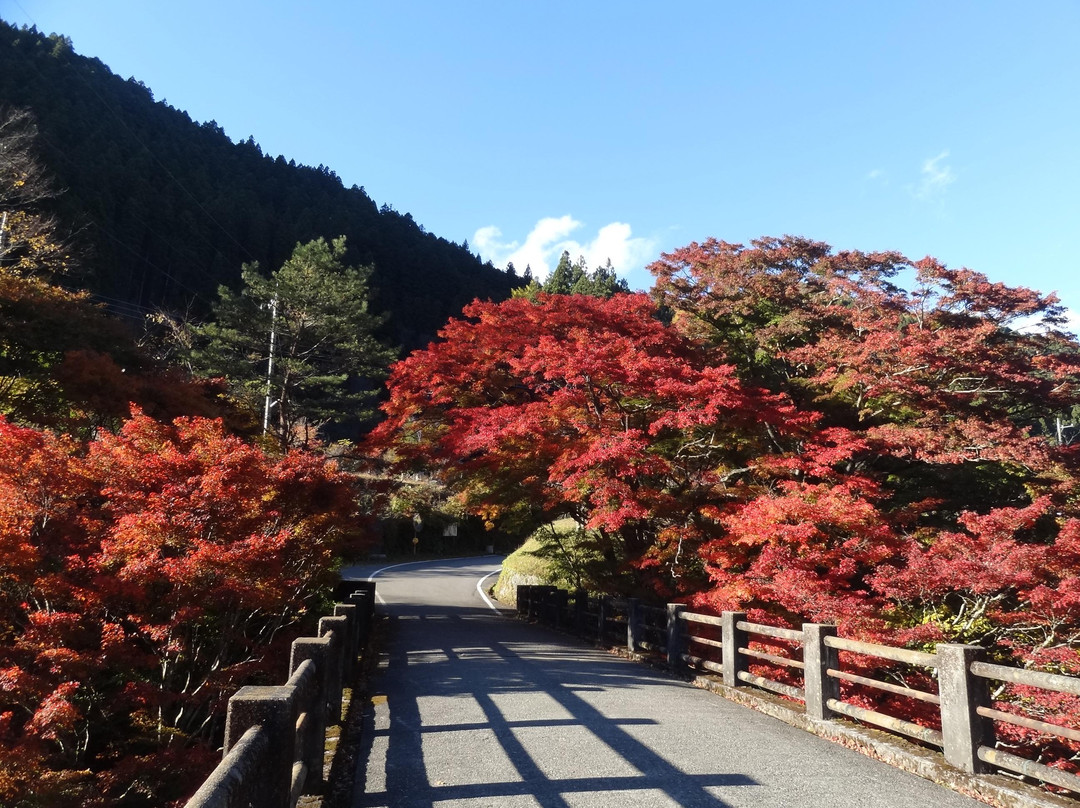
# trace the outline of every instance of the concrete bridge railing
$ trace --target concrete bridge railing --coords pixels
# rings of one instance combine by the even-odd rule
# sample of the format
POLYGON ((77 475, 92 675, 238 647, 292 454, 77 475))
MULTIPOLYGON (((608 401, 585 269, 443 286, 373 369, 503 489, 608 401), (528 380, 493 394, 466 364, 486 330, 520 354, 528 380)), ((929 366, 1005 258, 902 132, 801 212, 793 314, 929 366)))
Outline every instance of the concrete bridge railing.
POLYGON ((805 624, 798 630, 747 622, 745 612, 725 612, 718 616, 692 613, 681 603, 652 608, 632 599, 595 598, 582 591, 569 592, 552 587, 520 585, 517 589, 518 615, 564 629, 604 644, 624 646, 631 654, 652 653, 674 670, 717 674, 726 687, 762 689, 802 704, 806 718, 822 723, 848 717, 888 732, 905 736, 941 752, 947 763, 964 773, 979 775, 999 769, 1056 786, 1080 796, 1080 776, 997 748, 994 728, 1007 723, 1068 741, 1080 742, 1080 731, 1034 715, 994 709, 990 684, 1014 683, 1055 693, 1080 696, 1080 678, 987 663, 983 647, 940 643, 932 653, 839 638, 835 625, 805 624), (888 693, 892 716, 841 698, 841 681, 869 693, 888 693), (867 675, 867 665, 841 665, 841 651, 852 661, 886 660, 899 666, 899 675, 887 681, 867 675), (926 690, 904 684, 904 671, 924 673, 916 677, 929 685, 926 690))
POLYGON ((316 792, 322 784, 327 723, 340 715, 344 685, 356 676, 363 652, 367 647, 374 610, 375 582, 345 582, 351 592, 339 592, 346 602, 335 604, 334 615, 320 618, 316 637, 302 637, 292 642, 288 680, 282 686, 245 686, 229 699, 222 761, 187 803, 186 808, 294 808, 302 794, 316 792))

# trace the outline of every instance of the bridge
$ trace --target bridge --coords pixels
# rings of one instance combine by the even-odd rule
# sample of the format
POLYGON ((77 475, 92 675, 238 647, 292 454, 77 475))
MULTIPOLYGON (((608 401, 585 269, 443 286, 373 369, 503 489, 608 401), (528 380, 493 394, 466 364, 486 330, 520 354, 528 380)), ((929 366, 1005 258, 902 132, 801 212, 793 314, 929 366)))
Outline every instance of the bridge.
MULTIPOLYGON (((351 808, 485 806, 575 808, 593 806, 873 806, 877 808, 963 808, 984 803, 849 748, 897 751, 893 763, 911 757, 914 768, 999 805, 1078 806, 1076 801, 1041 792, 998 775, 981 775, 948 765, 939 754, 855 728, 833 732, 831 742, 804 729, 829 723, 806 719, 812 699, 807 690, 805 712, 738 688, 738 700, 756 702, 757 710, 692 685, 657 665, 643 664, 531 622, 517 620, 483 591, 499 568, 499 560, 488 558, 348 569, 349 578, 376 580, 380 610, 389 618, 388 638, 363 719, 360 754, 352 774, 351 808)), ((281 808, 295 804, 301 787, 281 790, 279 797, 252 798, 237 776, 218 782, 213 799, 193 800, 188 806, 269 805, 281 808)), ((539 618, 554 603, 553 617, 571 622, 589 613, 548 588, 531 592, 526 608, 539 618)), ((632 645, 649 646, 646 622, 631 606, 624 630, 632 645)), ((751 631, 754 625, 730 618, 730 630, 751 631)))

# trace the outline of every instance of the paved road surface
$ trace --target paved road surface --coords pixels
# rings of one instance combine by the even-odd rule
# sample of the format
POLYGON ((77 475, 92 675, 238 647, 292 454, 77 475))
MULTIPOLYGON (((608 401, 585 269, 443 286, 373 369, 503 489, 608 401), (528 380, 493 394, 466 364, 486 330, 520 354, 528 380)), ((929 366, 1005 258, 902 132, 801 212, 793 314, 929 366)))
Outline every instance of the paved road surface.
MULTIPOLYGON (((480 579, 498 570, 500 558, 493 557, 389 567, 376 575, 379 609, 390 615, 391 629, 382 669, 373 685, 373 708, 366 717, 363 753, 358 766, 354 807, 442 808, 607 807, 654 806, 848 808, 974 808, 981 804, 647 668, 502 615, 485 603, 476 586, 480 579)), ((377 568, 352 568, 345 577, 364 578, 377 568)))

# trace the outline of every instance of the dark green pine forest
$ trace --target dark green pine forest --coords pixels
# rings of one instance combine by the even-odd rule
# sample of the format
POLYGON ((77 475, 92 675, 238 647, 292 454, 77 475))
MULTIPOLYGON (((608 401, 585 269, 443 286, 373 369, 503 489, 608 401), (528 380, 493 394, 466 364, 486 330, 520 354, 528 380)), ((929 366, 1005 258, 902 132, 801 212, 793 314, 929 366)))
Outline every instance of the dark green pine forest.
POLYGON ((81 271, 64 282, 88 290, 118 313, 135 316, 161 309, 196 317, 207 315, 219 285, 239 286, 241 265, 257 261, 266 272, 286 261, 298 243, 346 236, 349 265, 372 265, 373 307, 390 313, 385 338, 409 350, 426 344, 443 324, 474 298, 502 300, 523 280, 480 261, 469 249, 428 232, 409 215, 373 201, 360 186, 346 187, 330 168, 299 165, 285 157, 265 155, 253 137, 235 144, 214 121, 196 123, 184 112, 154 99, 152 91, 134 78, 123 80, 98 59, 77 55, 69 39, 0 22, 0 108, 29 108, 36 118, 40 136, 40 158, 63 191, 53 202, 55 215, 71 233, 81 271))

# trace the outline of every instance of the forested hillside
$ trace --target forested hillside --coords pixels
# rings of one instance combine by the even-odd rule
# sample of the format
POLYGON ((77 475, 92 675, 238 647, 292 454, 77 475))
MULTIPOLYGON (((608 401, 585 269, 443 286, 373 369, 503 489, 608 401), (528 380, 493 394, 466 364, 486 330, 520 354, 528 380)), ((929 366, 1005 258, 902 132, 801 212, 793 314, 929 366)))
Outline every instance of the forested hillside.
POLYGON ((283 157, 265 156, 253 138, 235 145, 215 122, 196 123, 184 112, 154 100, 152 91, 136 80, 117 77, 100 60, 77 55, 66 37, 18 28, 0 20, 0 107, 32 109, 40 131, 41 158, 65 192, 56 202, 58 216, 75 231, 78 245, 87 252, 83 277, 74 280, 121 311, 137 312, 158 308, 206 313, 219 284, 238 285, 241 264, 257 261, 266 272, 282 264, 299 242, 345 235, 350 251, 349 264, 374 266, 375 307, 391 312, 390 338, 408 348, 424 344, 446 320, 474 298, 504 299, 520 280, 482 262, 466 248, 427 232, 413 218, 384 204, 381 208, 359 187, 346 188, 330 168, 301 166, 283 157))

